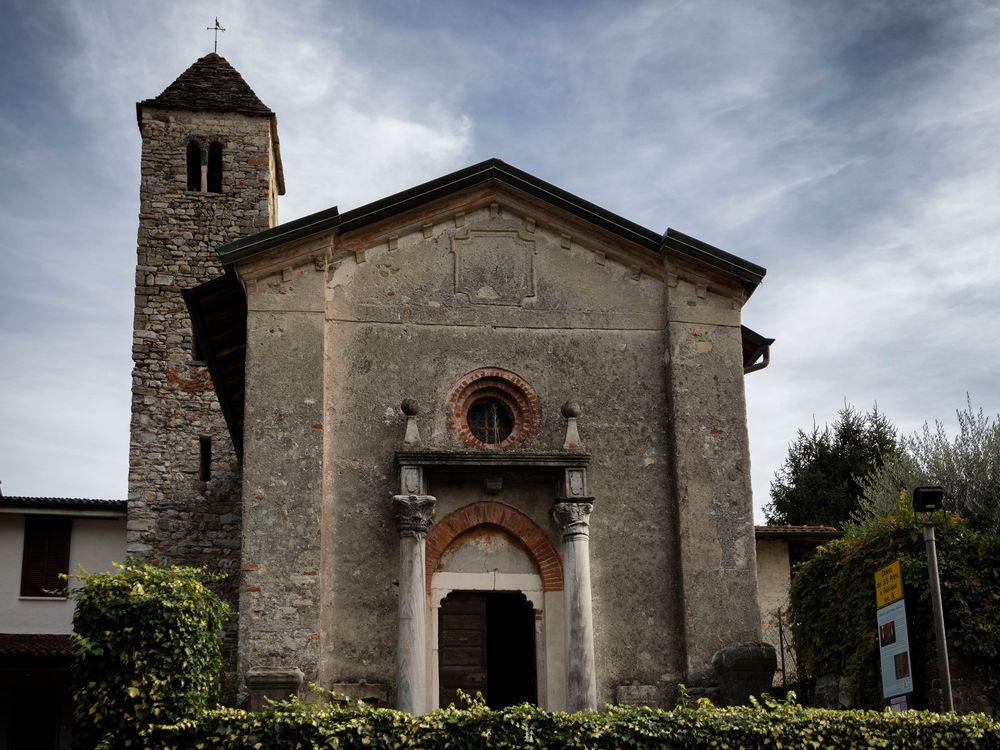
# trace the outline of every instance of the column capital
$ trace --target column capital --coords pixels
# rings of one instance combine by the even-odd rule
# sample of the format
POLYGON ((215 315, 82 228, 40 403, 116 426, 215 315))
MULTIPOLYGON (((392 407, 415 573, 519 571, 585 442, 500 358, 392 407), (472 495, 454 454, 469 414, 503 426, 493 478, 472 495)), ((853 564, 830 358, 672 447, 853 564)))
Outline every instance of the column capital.
POLYGON ((593 507, 592 499, 580 498, 573 501, 561 501, 554 504, 552 512, 557 522, 563 530, 563 538, 568 539, 576 537, 589 537, 589 520, 593 507))
POLYGON ((399 525, 400 537, 422 535, 426 534, 432 522, 435 510, 436 498, 429 495, 393 495, 393 501, 399 525))

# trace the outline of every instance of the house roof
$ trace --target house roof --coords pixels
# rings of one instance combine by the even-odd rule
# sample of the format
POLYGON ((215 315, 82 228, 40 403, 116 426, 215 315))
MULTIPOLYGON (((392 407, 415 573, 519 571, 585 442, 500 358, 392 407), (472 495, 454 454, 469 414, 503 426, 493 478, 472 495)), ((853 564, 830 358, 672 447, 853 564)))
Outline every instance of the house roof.
POLYGON ((756 525, 755 530, 755 538, 760 539, 771 539, 795 541, 827 541, 841 537, 843 532, 831 526, 813 525, 756 525))
POLYGON ((70 636, 63 634, 20 634, 0 633, 0 656, 71 656, 73 652, 73 644, 70 636))
POLYGON ((0 495, 0 508, 21 508, 38 510, 47 509, 62 509, 91 510, 95 509, 106 510, 120 510, 124 512, 127 506, 127 501, 122 499, 71 498, 61 497, 36 497, 0 495))
POLYGON ((152 107, 198 111, 219 111, 232 112, 255 116, 265 116, 269 118, 275 164, 277 186, 279 194, 284 195, 285 189, 275 114, 262 102, 236 69, 223 57, 213 52, 201 57, 156 97, 136 103, 137 120, 141 129, 143 107, 152 107))

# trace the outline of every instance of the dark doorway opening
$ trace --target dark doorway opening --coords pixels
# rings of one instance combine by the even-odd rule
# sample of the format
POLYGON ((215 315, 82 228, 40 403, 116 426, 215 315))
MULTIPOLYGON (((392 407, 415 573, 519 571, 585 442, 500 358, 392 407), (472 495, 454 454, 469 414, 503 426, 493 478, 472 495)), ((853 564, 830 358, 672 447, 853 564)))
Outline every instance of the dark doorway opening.
POLYGON ((439 612, 439 697, 441 707, 454 703, 459 689, 471 696, 481 692, 489 707, 496 709, 525 702, 537 703, 534 608, 521 593, 493 592, 471 593, 452 593, 442 602, 439 612))

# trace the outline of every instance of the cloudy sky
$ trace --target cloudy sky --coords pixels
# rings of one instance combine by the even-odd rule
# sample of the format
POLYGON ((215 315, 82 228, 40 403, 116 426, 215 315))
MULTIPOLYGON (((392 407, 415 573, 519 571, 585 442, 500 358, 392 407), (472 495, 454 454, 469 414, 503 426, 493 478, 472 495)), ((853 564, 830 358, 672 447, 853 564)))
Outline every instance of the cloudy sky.
POLYGON ((337 204, 342 211, 494 155, 656 231, 671 226, 769 268, 768 275, 743 312, 745 324, 776 339, 770 368, 747 377, 755 499, 759 521, 770 482, 798 428, 832 420, 846 401, 866 410, 875 403, 906 433, 935 418, 951 424, 966 395, 992 415, 1000 411, 1000 4, 974 2, 771 0, 716 2, 425 1, 371 2, 138 2, 134 0, 2 0, 0 105, 0 477, 5 494, 122 497, 126 496, 131 328, 140 149, 134 102, 156 95, 212 45, 210 26, 216 13, 226 28, 218 48, 278 115, 288 193, 280 206, 285 221, 337 204))

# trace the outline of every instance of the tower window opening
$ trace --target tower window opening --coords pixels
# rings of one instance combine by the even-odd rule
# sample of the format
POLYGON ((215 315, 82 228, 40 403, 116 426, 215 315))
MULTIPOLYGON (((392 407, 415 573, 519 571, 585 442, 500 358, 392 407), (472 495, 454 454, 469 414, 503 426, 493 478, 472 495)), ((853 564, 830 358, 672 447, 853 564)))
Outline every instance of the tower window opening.
POLYGON ((192 344, 191 351, 192 363, 197 364, 204 364, 205 360, 204 354, 197 334, 192 328, 192 344))
POLYGON ((207 191, 211 193, 222 193, 222 170, 223 166, 222 153, 222 143, 214 142, 209 145, 208 158, 207 181, 207 191))
POLYGON ((200 446, 200 453, 199 476, 200 481, 205 482, 211 480, 212 448, 212 440, 210 436, 202 436, 199 438, 200 446))
POLYGON ((201 191, 202 161, 201 148, 197 142, 191 140, 187 147, 187 190, 192 191, 201 191))

